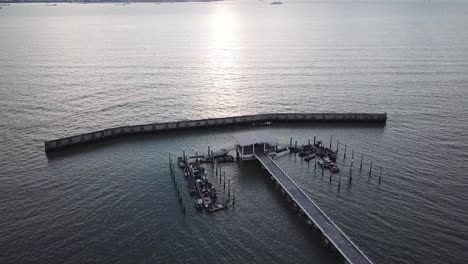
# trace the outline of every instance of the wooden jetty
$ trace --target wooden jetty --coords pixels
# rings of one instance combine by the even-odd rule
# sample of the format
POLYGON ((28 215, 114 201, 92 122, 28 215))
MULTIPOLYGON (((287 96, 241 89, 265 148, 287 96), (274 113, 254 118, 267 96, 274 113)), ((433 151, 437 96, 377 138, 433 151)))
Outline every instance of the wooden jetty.
POLYGON ((256 148, 255 151, 255 157, 270 174, 273 180, 281 186, 283 194, 285 195, 293 201, 295 206, 299 208, 300 212, 303 213, 322 234, 327 244, 332 246, 339 252, 346 262, 351 264, 372 263, 372 262, 344 233, 318 206, 273 160, 273 159, 260 149, 256 148))
POLYGON ((231 126, 265 125, 277 123, 282 123, 305 122, 309 123, 328 122, 339 122, 372 123, 385 123, 387 119, 387 113, 274 113, 272 114, 263 114, 216 118, 196 120, 179 121, 138 125, 116 127, 78 135, 46 141, 44 143, 46 153, 74 146, 96 142, 108 139, 139 134, 156 133, 163 133, 167 131, 220 127, 231 126))

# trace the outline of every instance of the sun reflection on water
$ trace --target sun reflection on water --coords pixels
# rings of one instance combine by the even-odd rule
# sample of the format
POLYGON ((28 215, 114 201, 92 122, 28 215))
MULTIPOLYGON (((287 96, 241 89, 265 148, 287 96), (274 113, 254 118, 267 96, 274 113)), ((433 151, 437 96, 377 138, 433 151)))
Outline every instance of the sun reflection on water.
POLYGON ((244 68, 242 64, 241 53, 242 49, 240 43, 241 34, 239 16, 232 10, 232 6, 228 5, 219 5, 208 19, 206 28, 208 32, 207 45, 208 49, 205 56, 206 66, 203 78, 207 86, 202 99, 200 95, 199 100, 204 103, 209 116, 231 115, 234 113, 242 113, 244 108, 250 104, 247 101, 248 96, 239 85, 242 81, 244 68))

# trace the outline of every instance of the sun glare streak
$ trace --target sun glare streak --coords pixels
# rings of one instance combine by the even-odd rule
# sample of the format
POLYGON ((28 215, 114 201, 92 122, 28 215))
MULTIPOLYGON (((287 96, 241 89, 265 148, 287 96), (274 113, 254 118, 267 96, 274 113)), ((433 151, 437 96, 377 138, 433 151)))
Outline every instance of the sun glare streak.
POLYGON ((213 44, 215 48, 219 49, 223 49, 231 47, 235 38, 235 22, 232 14, 224 12, 219 14, 214 15, 212 19, 212 34, 213 44))

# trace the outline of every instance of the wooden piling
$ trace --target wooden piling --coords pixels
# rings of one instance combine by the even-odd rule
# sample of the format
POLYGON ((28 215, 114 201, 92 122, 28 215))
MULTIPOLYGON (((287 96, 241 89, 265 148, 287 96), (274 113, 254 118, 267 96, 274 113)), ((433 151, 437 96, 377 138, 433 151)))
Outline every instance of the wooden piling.
POLYGON ((332 147, 332 136, 330 136, 330 143, 329 148, 331 151, 332 147))
POLYGON ((346 143, 345 146, 345 147, 343 160, 347 159, 346 158, 347 146, 347 145, 346 143))
POLYGON ((310 147, 310 139, 308 139, 308 144, 310 147))
POLYGON ((380 185, 381 182, 382 170, 384 168, 380 167, 380 171, 378 183, 380 185))
POLYGON ((186 162, 186 156, 185 149, 183 149, 183 157, 184 165, 186 162))
POLYGON ((333 183, 332 182, 332 173, 330 173, 329 180, 329 184, 333 183))
POLYGON ((295 140, 295 148, 297 148, 297 140, 295 140))
POLYGON ((340 191, 341 181, 341 172, 339 175, 339 182, 338 187, 338 191, 340 191))
POLYGON ((292 140, 293 140, 291 136, 290 138, 290 147, 292 147, 292 140))
POLYGON ((337 140, 336 154, 338 154, 339 148, 339 140, 337 140))
POLYGON ((235 204, 235 196, 236 198, 235 194, 236 192, 235 191, 235 187, 233 187, 233 197, 232 204, 234 208, 235 204))
POLYGON ((316 141, 316 136, 314 136, 314 143, 313 141, 314 145, 315 147, 316 141))
POLYGON ((369 172, 369 177, 371 177, 372 171, 373 161, 371 160, 369 172))
POLYGON ((352 150, 352 161, 354 158, 354 147, 352 150))
POLYGON ((228 180, 228 199, 230 199, 230 180, 228 180))
POLYGON ((196 164, 200 164, 198 162, 198 153, 197 150, 195 156, 196 154, 196 161, 195 159, 196 164))
POLYGON ((210 150, 210 146, 208 146, 208 149, 207 156, 210 157, 211 151, 210 150))
POLYGON ((363 156, 365 155, 361 154, 360 168, 360 173, 362 171, 363 161, 363 156))
POLYGON ((225 172, 223 172, 223 189, 225 190, 226 189, 226 185, 225 172))

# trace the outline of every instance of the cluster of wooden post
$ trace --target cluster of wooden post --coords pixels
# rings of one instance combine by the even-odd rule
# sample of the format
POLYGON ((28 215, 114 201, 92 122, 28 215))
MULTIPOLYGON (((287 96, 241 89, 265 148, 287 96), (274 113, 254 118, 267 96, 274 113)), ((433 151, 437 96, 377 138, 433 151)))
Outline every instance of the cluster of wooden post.
MULTIPOLYGON (((354 156, 355 152, 353 147, 351 154, 351 161, 349 173, 349 184, 352 184, 353 175, 354 167, 354 156)), ((359 170, 361 173, 363 168, 364 154, 361 154, 359 170)), ((369 179, 372 175, 373 166, 373 160, 370 160, 369 174, 369 179)), ((343 162, 345 159, 346 161, 347 153, 347 144, 344 144, 343 162)), ((380 169, 378 183, 380 186, 383 168, 384 167, 380 166, 379 165, 380 169)), ((338 139, 337 142, 335 152, 337 155, 339 152, 340 143, 338 139)), ((332 149, 332 146, 333 136, 330 136, 329 149, 332 149)), ((315 158, 314 166, 314 170, 317 169, 317 159, 318 157, 315 158)), ((290 139, 290 147, 292 147, 293 138, 291 136, 290 139)), ((324 176, 324 169, 325 168, 321 167, 321 175, 324 176)), ((330 173, 329 183, 331 184, 332 180, 332 174, 330 173)), ((316 136, 314 136, 313 143, 314 146, 316 143, 316 136)), ((311 141, 312 140, 308 139, 308 145, 311 145, 311 141)), ((297 147, 297 140, 295 140, 295 147, 297 147)), ((340 189, 340 181, 339 181, 338 185, 338 189, 340 189)), ((340 174, 340 178, 341 180, 341 172, 340 174)))
MULTIPOLYGON (((222 183, 224 192, 226 193, 226 175, 224 171, 222 171, 222 167, 216 164, 214 173, 216 182, 219 175, 219 182, 220 186, 222 183)), ((227 186, 227 190, 228 200, 230 200, 231 192, 230 180, 228 178, 227 186)), ((233 194, 232 205, 235 206, 235 198, 236 200, 235 193, 235 187, 233 187, 233 194)))

